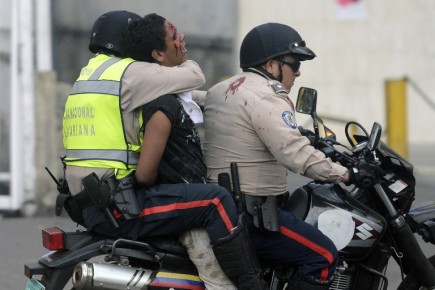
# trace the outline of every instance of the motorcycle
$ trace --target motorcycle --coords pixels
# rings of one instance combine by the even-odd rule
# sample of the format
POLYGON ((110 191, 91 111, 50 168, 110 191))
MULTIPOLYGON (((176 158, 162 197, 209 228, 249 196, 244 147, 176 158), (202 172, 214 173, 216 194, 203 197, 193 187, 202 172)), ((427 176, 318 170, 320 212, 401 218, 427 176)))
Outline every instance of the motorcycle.
MULTIPOLYGON (((374 123, 370 135, 358 122, 349 122, 345 127, 345 132, 350 148, 339 143, 331 130, 327 128, 316 113, 317 91, 309 88, 300 88, 296 105, 296 112, 311 115, 314 132, 304 131, 314 146, 330 158, 349 168, 365 168, 370 172, 356 185, 345 186, 318 181, 310 182, 282 198, 281 208, 291 212, 318 228, 333 241, 339 251, 340 259, 330 289, 388 289, 388 280, 385 275, 389 260, 394 258, 402 270, 402 281, 398 290, 435 289, 435 255, 429 258, 424 255, 414 235, 419 234, 425 242, 435 244, 435 202, 415 204, 415 180, 411 164, 380 140, 382 129, 378 123, 374 123), (357 126, 363 135, 352 134, 351 126, 357 126)), ((122 239, 113 239, 86 231, 64 232, 57 227, 43 229, 43 245, 50 251, 35 262, 25 265, 25 274, 29 279, 25 290, 62 290, 71 278, 73 289, 206 289, 196 269, 176 237, 159 237, 137 241, 122 239)), ((285 289, 287 281, 296 273, 295 269, 261 261, 264 276, 271 290, 285 289)), ((232 164, 231 181, 224 184, 233 194, 241 212, 246 211, 243 195, 238 183, 237 164, 232 164)))

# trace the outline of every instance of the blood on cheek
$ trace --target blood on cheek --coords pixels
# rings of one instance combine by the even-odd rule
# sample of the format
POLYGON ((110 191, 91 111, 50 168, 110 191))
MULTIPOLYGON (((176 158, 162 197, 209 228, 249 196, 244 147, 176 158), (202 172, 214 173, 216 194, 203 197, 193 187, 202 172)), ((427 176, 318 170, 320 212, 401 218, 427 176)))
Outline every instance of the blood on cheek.
POLYGON ((181 47, 181 44, 179 40, 178 35, 176 32, 176 28, 172 23, 168 22, 169 29, 173 35, 174 43, 174 47, 176 51, 176 55, 178 55, 178 49, 182 48, 181 47))
POLYGON ((179 50, 181 46, 179 42, 180 41, 174 40, 174 45, 176 56, 178 56, 178 50, 179 50))

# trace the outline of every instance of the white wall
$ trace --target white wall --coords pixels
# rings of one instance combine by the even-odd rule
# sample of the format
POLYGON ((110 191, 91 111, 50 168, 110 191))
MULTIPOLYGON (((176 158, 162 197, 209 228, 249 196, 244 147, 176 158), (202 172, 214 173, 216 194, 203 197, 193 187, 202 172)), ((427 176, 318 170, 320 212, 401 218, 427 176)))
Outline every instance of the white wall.
MULTIPOLYGON (((314 50, 318 57, 312 61, 304 62, 301 68, 302 77, 298 78, 290 96, 295 99, 298 88, 304 86, 316 88, 319 94, 318 113, 357 120, 370 129, 372 122, 376 121, 386 127, 384 82, 388 79, 402 78, 406 76, 412 79, 435 101, 435 2, 423 0, 385 0, 381 1, 361 0, 362 9, 367 15, 362 19, 346 20, 338 19, 336 0, 276 0, 272 1, 252 0, 240 0, 238 11, 240 12, 238 38, 240 43, 245 34, 254 26, 267 22, 280 22, 291 26, 297 30, 310 48, 314 50)), ((435 134, 431 134, 435 120, 435 111, 427 105, 413 89, 408 88, 408 139, 410 144, 419 143, 435 143, 435 134)), ((343 136, 342 126, 333 130, 343 136)))

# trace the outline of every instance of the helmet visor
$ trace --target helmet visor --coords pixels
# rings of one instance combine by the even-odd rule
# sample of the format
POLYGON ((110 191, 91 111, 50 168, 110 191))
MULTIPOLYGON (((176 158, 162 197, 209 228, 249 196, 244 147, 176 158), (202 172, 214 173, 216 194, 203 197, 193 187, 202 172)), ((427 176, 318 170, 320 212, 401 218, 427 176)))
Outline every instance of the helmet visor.
POLYGON ((290 54, 296 58, 301 61, 313 59, 316 55, 315 54, 312 50, 307 47, 305 41, 301 40, 303 41, 294 42, 290 44, 289 43, 289 48, 290 54))

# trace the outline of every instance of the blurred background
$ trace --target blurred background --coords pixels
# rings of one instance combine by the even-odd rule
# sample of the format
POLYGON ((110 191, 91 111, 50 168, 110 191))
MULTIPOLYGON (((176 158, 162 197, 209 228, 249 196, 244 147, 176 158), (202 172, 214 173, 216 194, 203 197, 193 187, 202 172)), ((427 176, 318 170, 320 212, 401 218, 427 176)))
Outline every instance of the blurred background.
MULTIPOLYGON (((48 167, 56 177, 62 175, 62 166, 58 157, 63 153, 61 126, 63 110, 67 95, 80 70, 91 56, 88 47, 91 27, 99 15, 111 10, 127 10, 143 15, 153 12, 160 14, 176 25, 185 35, 190 58, 199 63, 207 78, 205 89, 239 71, 238 54, 240 43, 246 33, 255 26, 267 22, 280 22, 294 27, 318 56, 312 61, 302 63, 301 76, 297 80, 289 96, 295 101, 299 87, 305 86, 318 89, 318 113, 345 144, 344 127, 346 121, 355 120, 370 130, 375 120, 384 128, 384 140, 401 154, 413 160, 419 158, 420 169, 435 174, 433 164, 426 164, 435 154, 435 136, 433 128, 435 115, 435 1, 417 0, 304 0, 270 0, 150 0, 144 1, 122 0, 0 0, 0 211, 6 215, 53 215, 56 186, 43 167, 48 167), (425 153, 417 156, 412 152, 425 153)), ((298 115, 299 125, 310 126, 310 120, 298 115)))

